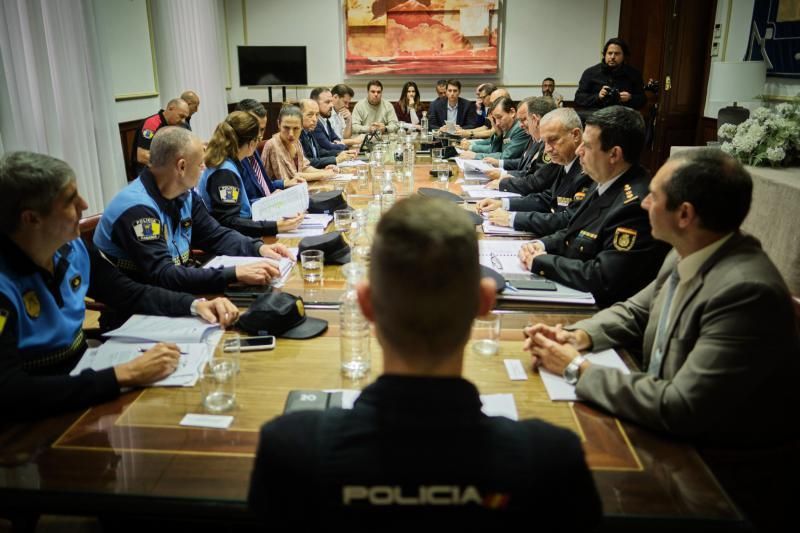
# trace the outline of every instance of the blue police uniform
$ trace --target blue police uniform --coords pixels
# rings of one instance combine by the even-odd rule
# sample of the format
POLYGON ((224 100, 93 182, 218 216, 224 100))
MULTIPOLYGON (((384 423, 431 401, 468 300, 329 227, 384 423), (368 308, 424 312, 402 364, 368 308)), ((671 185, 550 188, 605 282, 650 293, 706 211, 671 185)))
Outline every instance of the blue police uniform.
POLYGON ((251 204, 244 178, 247 164, 229 158, 217 167, 209 167, 202 174, 197 189, 211 215, 221 224, 231 228, 245 235, 256 237, 267 235, 271 236, 277 234, 277 223, 273 221, 254 221, 252 217, 251 204))
POLYGON ((224 227, 211 217, 197 193, 189 191, 171 200, 162 197, 150 170, 146 169, 140 176, 115 196, 107 207, 95 232, 94 243, 111 261, 135 280, 175 290, 183 290, 195 293, 223 292, 227 285, 236 280, 235 268, 211 269, 190 268, 190 250, 194 248, 219 255, 250 256, 258 257, 262 241, 246 237, 235 231, 224 227))
POLYGON ((87 295, 117 308, 151 314, 188 315, 193 297, 139 284, 123 276, 94 250, 88 250, 82 240, 76 239, 62 246, 53 256, 53 273, 39 267, 5 235, 0 235, 0 362, 0 421, 28 419, 85 407, 114 398, 120 391, 113 368, 97 371, 87 370, 74 377, 67 375, 84 353, 86 344, 82 330, 85 311, 84 299, 87 295))

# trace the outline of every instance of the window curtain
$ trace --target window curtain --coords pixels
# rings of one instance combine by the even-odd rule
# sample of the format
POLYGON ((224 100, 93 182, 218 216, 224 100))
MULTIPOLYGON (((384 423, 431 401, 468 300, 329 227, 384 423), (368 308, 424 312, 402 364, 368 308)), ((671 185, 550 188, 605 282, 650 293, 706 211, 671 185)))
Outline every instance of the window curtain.
POLYGON ((227 76, 225 56, 226 47, 222 24, 224 16, 222 3, 217 0, 156 0, 151 3, 152 8, 158 75, 162 106, 186 90, 195 90, 201 99, 199 110, 191 119, 192 131, 203 140, 208 140, 216 127, 227 114, 225 87, 227 76))
POLYGON ((114 117, 110 70, 99 43, 93 0, 3 0, 0 4, 0 43, 2 66, 0 89, 0 151, 26 150, 48 154, 67 161, 75 171, 79 189, 90 205, 86 215, 100 213, 105 205, 126 183, 124 164, 117 124, 114 117))

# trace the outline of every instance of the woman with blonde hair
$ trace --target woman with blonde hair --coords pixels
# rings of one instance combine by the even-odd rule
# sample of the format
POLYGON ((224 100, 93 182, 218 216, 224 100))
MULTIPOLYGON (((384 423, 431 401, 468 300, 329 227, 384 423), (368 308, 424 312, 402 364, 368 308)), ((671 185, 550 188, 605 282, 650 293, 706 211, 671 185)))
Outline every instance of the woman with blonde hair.
POLYGON ((297 178, 301 178, 309 182, 329 178, 335 174, 333 170, 320 170, 313 167, 305 156, 300 141, 300 136, 303 129, 302 124, 302 112, 298 106, 290 104, 282 107, 278 116, 278 132, 265 144, 262 155, 262 159, 269 175, 275 178, 283 178, 286 185, 292 185, 297 178))
POLYGON ((252 114, 241 111, 233 111, 217 127, 208 143, 204 160, 206 168, 203 172, 198 185, 198 191, 210 213, 221 224, 236 230, 245 235, 256 237, 290 231, 298 227, 304 217, 302 213, 277 221, 253 221, 251 208, 243 180, 245 173, 242 161, 254 154, 259 138, 259 122, 252 114))

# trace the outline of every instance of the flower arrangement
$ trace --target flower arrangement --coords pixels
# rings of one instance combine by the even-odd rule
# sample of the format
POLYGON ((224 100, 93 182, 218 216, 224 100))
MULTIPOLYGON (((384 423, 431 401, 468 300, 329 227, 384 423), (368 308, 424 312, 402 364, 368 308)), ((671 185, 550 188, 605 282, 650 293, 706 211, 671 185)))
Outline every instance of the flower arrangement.
POLYGON ((787 165, 800 158, 800 103, 783 103, 773 108, 760 107, 752 113, 750 118, 738 125, 724 124, 718 129, 718 138, 722 142, 721 149, 736 158, 744 164, 758 166, 776 166, 787 165))

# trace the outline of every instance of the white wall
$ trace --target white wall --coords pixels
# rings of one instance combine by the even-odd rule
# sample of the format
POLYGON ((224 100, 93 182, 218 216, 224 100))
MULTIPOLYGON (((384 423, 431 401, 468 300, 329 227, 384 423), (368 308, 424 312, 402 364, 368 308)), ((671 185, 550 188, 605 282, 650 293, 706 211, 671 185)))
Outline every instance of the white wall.
MULTIPOLYGON (((619 20, 620 0, 503 0, 503 19, 506 23, 501 29, 501 74, 493 77, 461 77, 464 95, 470 99, 474 94, 474 87, 485 81, 493 81, 509 88, 515 99, 540 94, 540 81, 547 76, 555 78, 560 92, 568 99, 572 99, 579 77, 585 68, 599 61, 601 48, 605 39, 616 36, 619 20)), ((368 77, 344 78, 344 0, 304 0, 300 12, 297 0, 225 0, 231 76, 231 88, 227 96, 231 102, 246 98, 266 99, 266 88, 250 89, 239 86, 236 45, 304 45, 308 47, 308 87, 333 85, 343 81, 352 86, 358 100, 365 96, 368 77)), ((401 86, 408 78, 383 76, 384 94, 391 100, 398 99, 401 86)), ((420 85, 423 99, 430 100, 435 96, 434 83, 441 76, 415 76, 414 80, 420 85)), ((309 88, 290 88, 287 98, 307 97, 309 88)), ((280 100, 280 90, 273 89, 273 99, 280 100)))
MULTIPOLYGON (((720 44, 718 57, 712 57, 712 61, 742 61, 748 48, 751 32, 752 14, 755 0, 717 0, 715 23, 720 25, 720 36, 717 40, 720 44)), ((780 97, 794 96, 800 93, 800 80, 768 77, 762 94, 769 96, 780 97)), ((731 104, 711 101, 712 94, 708 94, 704 113, 706 117, 716 118, 720 108, 731 104)), ((763 102, 758 100, 747 102, 740 102, 739 105, 753 109, 762 106, 763 102)), ((713 80, 709 79, 709 87, 713 80)))

